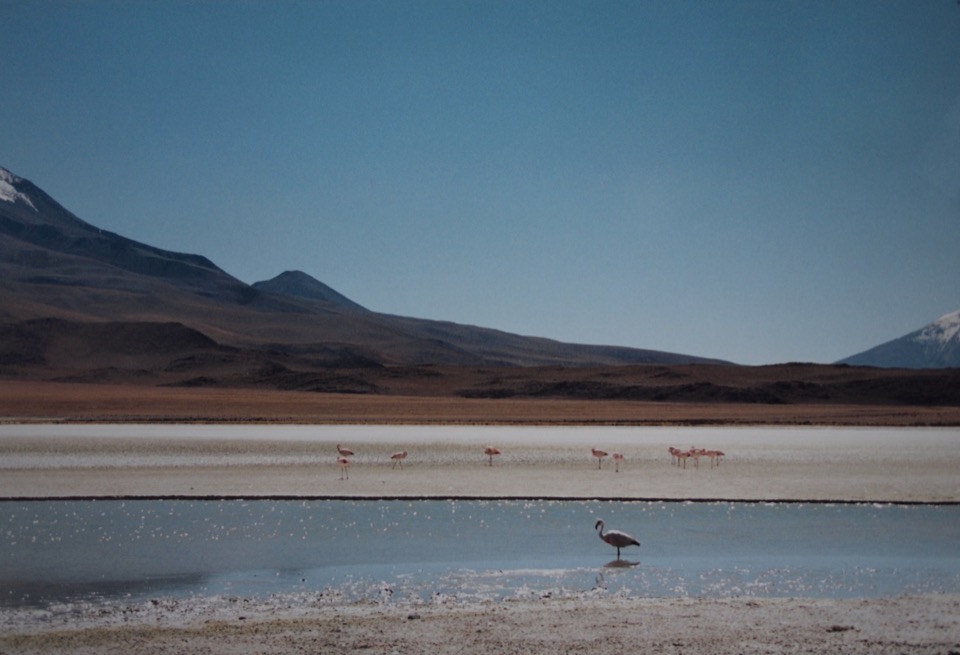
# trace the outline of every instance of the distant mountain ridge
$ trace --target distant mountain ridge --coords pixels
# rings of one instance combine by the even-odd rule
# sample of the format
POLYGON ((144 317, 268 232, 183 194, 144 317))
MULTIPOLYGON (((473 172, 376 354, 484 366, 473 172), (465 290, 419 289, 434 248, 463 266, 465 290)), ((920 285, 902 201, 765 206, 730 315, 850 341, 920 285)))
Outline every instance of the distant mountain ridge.
MULTIPOLYGON (((633 348, 563 343, 543 337, 529 337, 481 327, 377 313, 363 307, 302 272, 289 271, 265 282, 247 286, 202 256, 169 252, 102 230, 79 219, 30 182, 0 168, 0 379, 13 382, 102 383, 117 385, 270 389, 343 394, 370 394, 467 399, 562 399, 669 403, 943 405, 960 405, 960 369, 911 371, 845 366, 796 365, 745 367, 700 357, 633 348)), ((578 420, 619 422, 617 408, 605 403, 598 413, 578 405, 578 420)), ((947 324, 926 334, 929 342, 945 338, 952 328, 947 324)), ((523 410, 524 403, 497 405, 504 416, 523 410)))
POLYGON ((843 364, 892 368, 951 368, 960 367, 960 310, 943 316, 920 329, 839 361, 843 364))
MULTIPOLYGON (((487 328, 383 314, 369 310, 302 272, 288 271, 271 280, 248 285, 225 272, 203 256, 167 251, 100 229, 75 216, 34 184, 0 167, 0 323, 18 324, 39 319, 63 319, 47 328, 66 334, 91 334, 75 326, 85 323, 114 324, 113 330, 136 328, 138 334, 152 334, 142 328, 144 323, 185 326, 228 348, 267 350, 319 367, 349 362, 390 366, 604 366, 641 363, 723 363, 715 359, 640 349, 563 343, 540 337, 526 337, 487 328)), ((27 336, 38 333, 38 324, 27 324, 27 336)), ((211 351, 202 357, 228 357, 211 351)), ((110 346, 108 342, 96 344, 99 350, 110 346)), ((68 339, 49 343, 77 343, 68 339)), ((298 366, 290 360, 284 366, 298 366)))

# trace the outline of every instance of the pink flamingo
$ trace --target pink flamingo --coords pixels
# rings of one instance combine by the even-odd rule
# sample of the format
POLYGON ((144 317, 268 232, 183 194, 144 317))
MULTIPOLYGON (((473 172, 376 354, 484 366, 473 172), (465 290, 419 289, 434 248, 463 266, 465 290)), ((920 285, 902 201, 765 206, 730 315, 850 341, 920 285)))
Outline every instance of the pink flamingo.
POLYGON ((598 469, 600 469, 602 464, 602 458, 607 457, 608 453, 602 450, 592 448, 591 451, 593 456, 598 459, 598 469))
POLYGON ((688 452, 691 457, 693 457, 695 463, 695 467, 699 469, 699 461, 701 456, 705 455, 706 450, 702 448, 692 447, 688 452))
POLYGON ((725 455, 725 453, 721 451, 717 450, 707 450, 703 452, 703 455, 710 458, 711 468, 715 467, 719 467, 720 462, 725 455))
POLYGON ((391 460, 394 460, 393 467, 394 468, 399 464, 401 469, 403 469, 403 461, 407 456, 407 451, 402 451, 391 454, 391 460))
POLYGON ((337 460, 340 467, 341 473, 341 480, 345 479, 349 479, 349 474, 348 470, 350 465, 350 461, 345 457, 341 457, 337 460))
POLYGON ((671 446, 671 447, 667 448, 671 455, 671 463, 674 465, 679 465, 679 455, 680 451, 676 448, 671 446))
POLYGON ((640 542, 632 536, 618 530, 611 530, 605 533, 604 530, 604 521, 601 519, 595 523, 595 529, 599 529, 599 537, 604 541, 617 549, 617 559, 620 560, 620 549, 632 545, 640 546, 640 542))
POLYGON ((615 472, 619 473, 619 467, 624 458, 623 454, 618 452, 613 452, 612 457, 615 463, 615 472))
POLYGON ((491 446, 487 446, 484 450, 484 454, 488 456, 489 460, 489 466, 493 466, 493 457, 501 454, 500 450, 495 447, 491 446))

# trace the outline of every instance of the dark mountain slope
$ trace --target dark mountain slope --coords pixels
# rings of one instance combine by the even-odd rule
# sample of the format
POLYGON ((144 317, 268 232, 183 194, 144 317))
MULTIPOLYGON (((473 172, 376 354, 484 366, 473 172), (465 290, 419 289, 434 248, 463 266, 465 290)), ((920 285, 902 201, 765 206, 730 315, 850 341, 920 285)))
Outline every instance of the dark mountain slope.
POLYGON ((385 324, 395 326, 398 330, 417 334, 423 338, 445 343, 455 343, 481 360, 494 364, 530 366, 606 366, 647 363, 668 364, 680 364, 703 363, 711 364, 730 363, 710 359, 651 350, 609 346, 570 344, 545 338, 522 336, 491 329, 440 321, 427 321, 396 316, 380 315, 385 324))
POLYGON ((79 219, 30 182, 0 168, 0 320, 12 324, 39 318, 59 318, 71 321, 139 323, 178 323, 203 333, 220 344, 245 349, 270 349, 288 356, 325 358, 333 351, 350 360, 371 361, 390 366, 419 365, 550 365, 573 366, 606 365, 652 361, 711 361, 700 358, 634 349, 588 346, 524 337, 484 328, 379 314, 368 310, 305 274, 293 272, 251 287, 232 277, 201 256, 169 252, 99 229, 79 219))
POLYGON ((8 257, 11 249, 22 251, 21 263, 34 265, 46 263, 52 279, 72 278, 79 270, 71 267, 64 272, 49 264, 56 263, 55 254, 77 257, 122 271, 162 279, 167 282, 196 290, 209 292, 211 288, 244 294, 246 285, 227 274, 203 256, 176 253, 152 247, 95 227, 78 218, 29 181, 14 177, 16 190, 27 200, 16 202, 0 202, 0 234, 14 240, 14 245, 6 248, 8 257))

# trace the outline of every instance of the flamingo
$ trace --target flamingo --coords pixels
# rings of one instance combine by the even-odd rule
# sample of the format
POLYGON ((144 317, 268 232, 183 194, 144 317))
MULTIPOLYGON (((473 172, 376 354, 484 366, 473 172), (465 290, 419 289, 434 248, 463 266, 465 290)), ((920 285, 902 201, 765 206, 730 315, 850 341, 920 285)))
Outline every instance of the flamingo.
POLYGON ((394 468, 399 464, 401 469, 403 469, 403 461, 407 456, 407 451, 401 451, 392 454, 390 458, 394 461, 392 469, 394 468))
POLYGON ((630 535, 618 530, 611 530, 605 533, 604 530, 604 521, 601 519, 595 523, 595 529, 599 529, 599 537, 604 541, 617 549, 617 559, 620 560, 620 549, 628 546, 635 545, 639 547, 640 543, 637 539, 630 535))
POLYGON ((488 456, 489 460, 489 466, 493 466, 493 456, 499 455, 502 453, 495 447, 491 446, 487 446, 484 450, 484 454, 488 456))
POLYGON ((619 473, 619 467, 624 458, 623 454, 618 452, 613 452, 612 457, 615 463, 615 472, 619 473))
POLYGON ((608 453, 602 450, 592 448, 591 451, 593 456, 598 459, 598 469, 600 469, 602 464, 602 458, 607 457, 608 453))
POLYGON ((355 455, 354 451, 344 447, 337 443, 337 450, 340 455, 344 457, 349 457, 355 455))
POLYGON ((689 451, 680 451, 678 450, 675 454, 679 463, 676 465, 680 466, 680 462, 682 459, 682 468, 686 469, 687 459, 694 455, 689 451))
POLYGON ((341 480, 345 479, 349 479, 349 474, 348 469, 350 465, 350 461, 345 457, 341 457, 337 460, 340 467, 341 473, 341 480))
POLYGON ((703 453, 703 455, 709 457, 711 462, 711 467, 719 467, 720 462, 725 455, 725 453, 721 451, 717 450, 708 450, 703 453))
POLYGON ((694 458, 695 466, 697 468, 699 468, 699 463, 700 457, 706 454, 706 450, 702 448, 692 447, 689 452, 690 456, 694 458))
POLYGON ((679 465, 679 456, 680 450, 672 446, 667 449, 671 455, 671 463, 674 465, 679 465))

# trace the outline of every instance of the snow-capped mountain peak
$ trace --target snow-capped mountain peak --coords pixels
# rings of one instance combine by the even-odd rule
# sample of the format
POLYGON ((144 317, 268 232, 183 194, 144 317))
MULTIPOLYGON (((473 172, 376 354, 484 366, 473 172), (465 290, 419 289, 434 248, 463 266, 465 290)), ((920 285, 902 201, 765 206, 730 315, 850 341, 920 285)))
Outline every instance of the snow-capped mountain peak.
POLYGON ((956 311, 945 315, 923 328, 916 338, 918 342, 943 345, 960 338, 960 311, 956 311))
POLYGON ((945 315, 920 329, 903 336, 842 360, 838 363, 862 366, 895 367, 900 368, 960 368, 960 310, 945 315))
POLYGON ((13 174, 5 168, 0 167, 0 201, 15 203, 19 200, 24 202, 36 211, 36 208, 28 196, 18 191, 14 185, 21 183, 21 178, 13 174))

